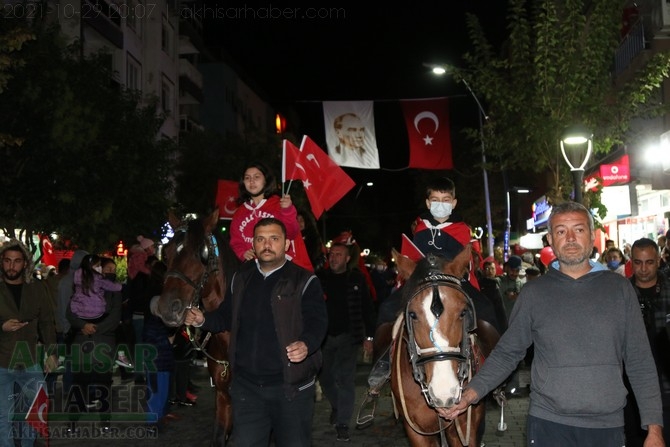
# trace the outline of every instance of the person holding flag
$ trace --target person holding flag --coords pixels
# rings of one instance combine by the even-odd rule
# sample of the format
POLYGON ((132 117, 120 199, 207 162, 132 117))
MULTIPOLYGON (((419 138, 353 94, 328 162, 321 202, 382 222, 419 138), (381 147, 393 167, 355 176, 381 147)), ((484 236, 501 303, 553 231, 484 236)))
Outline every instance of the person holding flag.
POLYGON ((33 266, 31 253, 23 243, 15 239, 9 239, 0 248, 0 320, 1 324, 0 339, 0 393, 3 397, 0 401, 0 447, 14 447, 14 439, 20 439, 23 447, 32 447, 37 434, 34 429, 23 423, 18 423, 18 431, 12 428, 13 414, 18 411, 24 412, 28 410, 28 405, 33 402, 44 379, 44 373, 52 372, 58 365, 54 311, 45 285, 39 281, 33 281, 33 266), (38 339, 47 348, 48 356, 42 367, 45 351, 38 346, 38 339))
POLYGON ((287 228, 287 238, 292 242, 286 253, 288 259, 308 270, 314 271, 303 243, 297 218, 297 211, 288 193, 280 196, 277 186, 276 178, 267 166, 258 160, 249 164, 245 169, 239 181, 239 206, 233 215, 231 225, 230 245, 239 260, 243 262, 255 259, 256 255, 252 245, 253 239, 253 228, 258 221, 264 218, 273 217, 282 221, 287 228))

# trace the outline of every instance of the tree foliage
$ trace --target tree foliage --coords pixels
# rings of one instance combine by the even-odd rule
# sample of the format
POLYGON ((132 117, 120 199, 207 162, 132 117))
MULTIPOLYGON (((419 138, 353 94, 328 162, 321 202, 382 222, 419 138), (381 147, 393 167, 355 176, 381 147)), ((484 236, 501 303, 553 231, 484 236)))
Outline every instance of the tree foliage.
MULTIPOLYGON (((658 100, 658 89, 670 71, 670 52, 657 53, 646 62, 642 69, 623 85, 615 85, 612 73, 614 56, 620 42, 621 22, 624 0, 568 0, 561 2, 546 0, 509 0, 507 38, 501 52, 489 42, 477 18, 471 15, 467 19, 473 50, 465 55, 466 68, 458 72, 485 101, 489 118, 486 124, 485 141, 492 168, 546 175, 549 199, 555 202, 564 200, 572 189, 570 176, 559 150, 560 134, 570 124, 582 124, 594 130, 594 152, 607 153, 626 139, 632 118, 659 115, 667 110, 658 100)), ((592 200, 595 208, 600 206, 596 194, 585 194, 585 200, 592 200)), ((467 132, 473 140, 479 138, 478 131, 472 129, 467 132)))
MULTIPOLYGON (((168 140, 157 140, 156 136, 165 117, 158 114, 155 99, 141 97, 137 92, 125 91, 112 81, 108 54, 98 54, 89 58, 81 57, 76 46, 66 46, 58 28, 35 22, 30 30, 36 39, 24 43, 17 55, 23 62, 11 65, 5 72, 7 84, 0 96, 0 134, 14 135, 14 141, 0 141, 0 184, 3 192, 0 196, 0 227, 12 235, 15 229, 25 230, 25 239, 38 232, 47 233, 56 232, 88 251, 108 250, 120 240, 134 241, 136 235, 159 236, 171 195, 171 159, 174 143, 168 140)), ((2 36, 11 36, 17 24, 3 21, 2 36)), ((9 48, 2 47, 0 53, 5 53, 9 48)))

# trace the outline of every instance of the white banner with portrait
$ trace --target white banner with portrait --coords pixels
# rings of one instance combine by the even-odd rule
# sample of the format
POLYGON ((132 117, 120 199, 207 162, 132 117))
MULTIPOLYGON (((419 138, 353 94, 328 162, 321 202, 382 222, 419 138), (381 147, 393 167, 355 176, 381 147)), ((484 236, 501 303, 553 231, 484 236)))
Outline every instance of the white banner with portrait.
POLYGON ((379 157, 374 128, 374 101, 328 101, 323 104, 326 141, 329 155, 332 160, 340 166, 367 169, 380 169, 379 157))

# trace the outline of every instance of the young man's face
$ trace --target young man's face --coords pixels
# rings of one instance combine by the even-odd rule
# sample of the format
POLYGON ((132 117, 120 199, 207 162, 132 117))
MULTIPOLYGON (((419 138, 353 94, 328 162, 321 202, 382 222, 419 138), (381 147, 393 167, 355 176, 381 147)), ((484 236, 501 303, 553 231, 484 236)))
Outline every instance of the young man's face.
POLYGON ((27 265, 27 263, 22 252, 10 249, 5 251, 2 257, 2 270, 5 281, 11 284, 18 284, 22 282, 23 274, 27 265))

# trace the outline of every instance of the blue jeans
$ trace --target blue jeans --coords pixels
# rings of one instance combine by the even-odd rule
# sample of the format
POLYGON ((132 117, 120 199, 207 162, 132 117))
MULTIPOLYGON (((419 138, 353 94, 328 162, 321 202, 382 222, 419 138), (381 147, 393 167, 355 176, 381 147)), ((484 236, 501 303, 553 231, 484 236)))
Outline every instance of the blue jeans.
POLYGON ((335 336, 328 336, 322 348, 323 358, 323 365, 319 380, 323 390, 332 407, 337 413, 336 424, 349 426, 353 414, 355 399, 355 374, 360 344, 349 334, 345 333, 335 336))
POLYGON ((314 409, 315 389, 314 382, 308 388, 298 392, 294 398, 290 400, 286 397, 283 385, 261 386, 252 383, 234 374, 230 390, 232 404, 234 425, 232 439, 235 447, 256 447, 269 445, 271 432, 274 432, 275 446, 280 447, 307 447, 311 445, 312 420, 314 409))
POLYGON ((171 378, 171 371, 159 371, 157 372, 149 372, 146 374, 148 395, 147 400, 147 406, 148 410, 147 417, 148 422, 153 423, 157 422, 168 413, 168 403, 171 378))
POLYGON ((13 438, 21 439, 21 447, 33 447, 37 432, 22 420, 16 423, 17 431, 14 430, 14 424, 12 420, 15 413, 26 413, 29 409, 36 394, 40 382, 45 379, 41 365, 34 365, 23 370, 0 368, 0 447, 14 447, 13 438))

